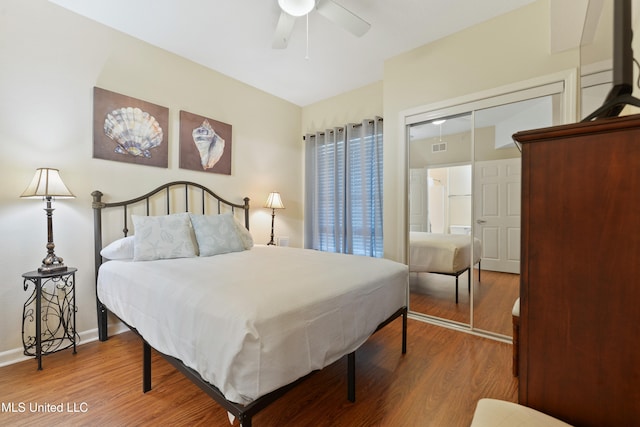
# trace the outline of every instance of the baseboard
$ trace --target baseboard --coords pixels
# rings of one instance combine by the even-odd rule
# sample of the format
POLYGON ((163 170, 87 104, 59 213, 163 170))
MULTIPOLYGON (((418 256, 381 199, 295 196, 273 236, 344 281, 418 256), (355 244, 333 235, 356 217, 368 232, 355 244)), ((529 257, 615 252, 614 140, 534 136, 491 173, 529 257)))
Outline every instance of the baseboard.
POLYGON ((0 353, 0 367, 6 366, 27 360, 31 359, 34 357, 25 356, 23 352, 25 350, 22 348, 17 348, 19 349, 8 350, 0 353))
MULTIPOLYGON (((25 361, 34 359, 34 357, 24 355, 24 350, 22 347, 9 350, 0 353, 0 367, 6 366, 25 361)), ((98 329, 97 328, 78 333, 79 339, 77 345, 80 346, 98 340, 98 329)), ((116 335, 130 330, 129 328, 121 322, 117 322, 108 325, 108 332, 109 336, 116 335)))

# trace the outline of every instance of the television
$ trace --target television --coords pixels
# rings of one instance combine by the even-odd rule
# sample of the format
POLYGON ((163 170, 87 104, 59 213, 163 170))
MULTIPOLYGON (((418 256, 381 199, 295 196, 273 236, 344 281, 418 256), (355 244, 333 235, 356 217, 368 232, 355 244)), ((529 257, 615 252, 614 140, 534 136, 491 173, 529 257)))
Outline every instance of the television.
POLYGON ((631 0, 614 0, 613 47, 613 86, 601 107, 583 119, 583 121, 591 121, 603 118, 617 117, 626 105, 632 105, 640 107, 640 100, 632 96, 634 83, 633 78, 633 68, 634 62, 632 44, 633 34, 632 25, 631 0))

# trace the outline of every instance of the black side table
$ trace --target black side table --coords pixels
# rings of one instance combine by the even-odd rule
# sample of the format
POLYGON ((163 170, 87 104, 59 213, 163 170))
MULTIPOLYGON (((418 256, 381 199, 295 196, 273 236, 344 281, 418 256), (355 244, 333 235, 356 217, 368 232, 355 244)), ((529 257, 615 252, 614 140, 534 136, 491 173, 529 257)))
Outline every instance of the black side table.
POLYGON ((32 271, 21 275, 24 279, 23 285, 26 292, 32 283, 35 287, 23 307, 22 336, 25 356, 35 356, 38 361, 38 370, 42 370, 42 356, 51 353, 73 347, 73 353, 76 354, 76 335, 75 322, 77 308, 75 298, 75 273, 78 269, 70 267, 63 271, 45 273, 45 272, 32 271), (30 335, 25 330, 26 323, 35 321, 35 336, 30 335))

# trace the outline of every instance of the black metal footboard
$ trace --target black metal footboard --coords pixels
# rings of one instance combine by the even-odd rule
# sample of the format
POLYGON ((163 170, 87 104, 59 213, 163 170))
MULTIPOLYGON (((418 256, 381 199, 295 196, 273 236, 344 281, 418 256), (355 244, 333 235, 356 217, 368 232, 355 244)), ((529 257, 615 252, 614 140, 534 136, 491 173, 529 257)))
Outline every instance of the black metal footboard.
MULTIPOLYGON (((319 371, 314 371, 299 379, 267 394, 246 405, 231 402, 226 399, 219 389, 203 379, 198 372, 186 366, 177 358, 158 352, 160 355, 212 398, 227 411, 232 414, 239 420, 242 427, 252 427, 252 417, 309 377, 319 371)), ((355 366, 355 351, 347 354, 348 367, 347 378, 347 397, 350 402, 355 402, 356 379, 355 366)), ((143 338, 143 393, 151 390, 151 347, 143 338)), ((402 354, 406 354, 407 340, 407 307, 402 307, 377 327, 376 332, 396 319, 402 316, 402 354)), ((136 333, 136 329, 130 328, 136 333)))

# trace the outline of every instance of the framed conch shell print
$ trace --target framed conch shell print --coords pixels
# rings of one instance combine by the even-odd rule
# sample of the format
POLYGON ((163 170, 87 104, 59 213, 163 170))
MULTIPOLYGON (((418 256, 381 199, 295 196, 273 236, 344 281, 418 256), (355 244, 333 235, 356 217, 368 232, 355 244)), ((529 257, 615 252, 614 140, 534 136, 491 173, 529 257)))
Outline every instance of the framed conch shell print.
POLYGON ((232 126, 228 124, 180 110, 180 149, 179 164, 180 168, 229 175, 231 174, 231 158, 232 126))
POLYGON ((94 86, 93 150, 93 157, 103 159, 168 168, 168 108, 99 88, 94 86))

